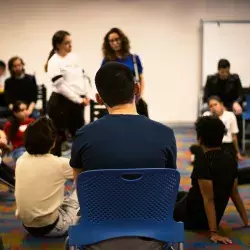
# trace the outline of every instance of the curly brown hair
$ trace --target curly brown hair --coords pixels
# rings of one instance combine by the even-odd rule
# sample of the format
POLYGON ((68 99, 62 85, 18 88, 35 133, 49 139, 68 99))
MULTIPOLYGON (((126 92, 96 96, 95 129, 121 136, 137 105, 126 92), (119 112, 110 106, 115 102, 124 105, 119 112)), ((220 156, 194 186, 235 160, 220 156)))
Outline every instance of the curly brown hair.
POLYGON ((115 33, 119 35, 121 42, 121 53, 122 57, 125 57, 130 54, 130 42, 127 36, 118 28, 113 28, 105 35, 103 44, 102 49, 103 55, 106 60, 111 61, 118 59, 115 52, 110 45, 109 38, 110 34, 115 33))

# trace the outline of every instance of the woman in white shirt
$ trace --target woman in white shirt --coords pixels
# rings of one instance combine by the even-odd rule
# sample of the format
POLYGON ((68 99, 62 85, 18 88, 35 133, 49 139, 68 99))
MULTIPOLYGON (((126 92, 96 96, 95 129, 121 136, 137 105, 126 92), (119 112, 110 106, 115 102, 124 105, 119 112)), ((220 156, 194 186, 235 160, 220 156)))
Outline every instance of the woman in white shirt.
MULTIPOLYGON (((233 112, 227 111, 222 102, 218 96, 211 96, 208 101, 209 109, 210 111, 205 112, 202 116, 211 116, 211 115, 219 117, 224 124, 226 128, 225 134, 222 142, 221 149, 226 151, 232 154, 240 161, 244 159, 241 154, 238 145, 238 139, 237 135, 239 131, 235 114, 233 112)), ((192 164, 198 157, 202 157, 203 155, 203 149, 198 145, 192 145, 190 148, 191 154, 192 154, 191 159, 192 164)))
POLYGON ((82 68, 78 64, 76 56, 72 52, 72 42, 70 32, 60 30, 53 35, 52 42, 53 49, 50 53, 45 69, 52 82, 52 89, 53 91, 49 101, 49 110, 48 112, 50 117, 53 121, 57 129, 58 137, 53 153, 59 156, 61 155, 61 145, 65 138, 65 132, 68 130, 73 137, 77 129, 84 125, 83 111, 85 106, 89 104, 90 101, 89 96, 89 85, 87 81, 85 81, 82 68))
POLYGON ((213 96, 209 98, 208 103, 210 111, 205 112, 202 116, 207 116, 214 115, 220 118, 220 119, 224 124, 226 128, 226 132, 223 138, 222 145, 222 149, 226 150, 236 155, 236 156, 238 160, 242 160, 243 158, 241 155, 238 145, 238 142, 237 135, 239 132, 237 121, 235 114, 233 112, 227 111, 219 97, 215 96, 213 96))

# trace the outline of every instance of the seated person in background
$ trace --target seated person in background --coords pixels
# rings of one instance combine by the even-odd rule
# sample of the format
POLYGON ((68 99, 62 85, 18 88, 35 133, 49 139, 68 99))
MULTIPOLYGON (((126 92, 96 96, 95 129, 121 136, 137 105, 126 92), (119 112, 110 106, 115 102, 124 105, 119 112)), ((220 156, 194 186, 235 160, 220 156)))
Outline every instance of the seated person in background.
POLYGON ((236 116, 242 113, 242 109, 241 105, 243 100, 243 91, 241 82, 239 76, 236 74, 230 74, 230 65, 229 61, 225 59, 221 59, 218 63, 218 73, 208 76, 204 91, 203 102, 208 103, 209 98, 212 96, 218 96, 224 104, 227 110, 235 112, 236 116))
POLYGON ((225 59, 221 59, 218 63, 218 73, 208 76, 204 91, 203 102, 207 104, 210 97, 213 96, 218 96, 221 100, 228 111, 232 111, 236 114, 239 131, 238 138, 241 147, 242 131, 242 116, 241 118, 242 110, 243 94, 243 90, 240 78, 237 74, 230 74, 230 65, 229 61, 225 59))
MULTIPOLYGON (((109 62, 100 68, 96 75, 95 80, 96 86, 98 93, 96 96, 98 102, 106 106, 109 114, 79 129, 73 141, 72 151, 70 164, 73 169, 75 181, 77 180, 78 174, 84 171, 102 169, 164 168, 176 168, 176 142, 173 130, 164 125, 154 121, 142 115, 137 114, 135 101, 136 96, 140 94, 140 88, 138 84, 135 84, 133 75, 130 69, 126 66, 117 62, 109 62)), ((114 246, 110 246, 109 241, 97 244, 100 249, 105 249, 108 245, 110 250, 115 249, 124 249, 124 239, 113 239, 114 246)), ((152 245, 153 240, 146 240, 135 238, 126 239, 134 242, 135 249, 148 249, 149 245, 152 245)), ((157 249, 161 249, 159 244, 157 249)))
POLYGON ((5 107, 6 105, 5 99, 4 96, 4 85, 6 74, 6 63, 5 65, 4 61, 0 60, 0 105, 1 107, 5 107))
POLYGON ((16 184, 15 193, 17 209, 16 214, 21 220, 26 230, 33 236, 62 236, 66 234, 70 225, 75 224, 79 205, 77 200, 76 191, 73 191, 72 195, 68 197, 64 197, 64 189, 65 181, 69 179, 73 179, 73 171, 69 164, 69 159, 65 158, 60 158, 49 153, 55 144, 56 136, 56 131, 52 122, 49 118, 43 117, 37 120, 29 126, 25 132, 24 141, 25 147, 27 151, 18 159, 16 167, 16 184))
POLYGON ((232 242, 229 238, 219 235, 218 228, 226 207, 230 198, 232 199, 240 215, 245 226, 249 225, 248 217, 241 198, 238 191, 238 172, 236 159, 229 152, 221 150, 221 146, 225 131, 225 126, 221 120, 217 117, 212 116, 200 117, 196 123, 196 131, 199 144, 202 146, 205 153, 202 157, 198 157, 195 161, 193 171, 191 175, 192 182, 192 186, 187 194, 182 199, 177 202, 174 213, 174 219, 177 221, 183 221, 186 229, 195 230, 209 230, 210 238, 213 242, 219 242, 227 244, 231 244, 232 242))
POLYGON ((4 92, 6 100, 6 102, 8 106, 11 110, 13 109, 13 105, 16 101, 21 100, 27 104, 28 106, 27 112, 28 116, 32 115, 33 112, 37 101, 37 86, 35 77, 31 75, 29 75, 25 73, 24 64, 23 60, 19 57, 14 57, 9 60, 8 65, 11 77, 6 80, 5 83, 5 87, 4 92))
POLYGON ((243 158, 241 154, 239 149, 238 144, 237 134, 239 131, 236 118, 234 113, 226 110, 224 106, 219 97, 215 96, 213 96, 209 98, 208 103, 210 111, 206 111, 203 115, 204 116, 212 116, 212 115, 216 116, 221 119, 221 120, 224 124, 226 128, 226 133, 223 138, 221 147, 222 149, 227 151, 233 155, 233 156, 239 160, 243 160, 243 158))
POLYGON ((12 158, 16 161, 25 151, 23 138, 24 134, 24 132, 29 124, 31 124, 34 120, 33 118, 29 118, 28 115, 27 106, 24 102, 20 101, 18 101, 12 106, 13 115, 5 125, 4 130, 7 136, 8 140, 11 144, 12 146, 12 150, 11 154, 12 158))
POLYGON ((2 160, 2 154, 9 151, 8 141, 6 136, 4 132, 5 131, 0 130, 0 179, 9 184, 13 186, 15 185, 15 181, 14 176, 15 174, 13 169, 5 165, 2 160))

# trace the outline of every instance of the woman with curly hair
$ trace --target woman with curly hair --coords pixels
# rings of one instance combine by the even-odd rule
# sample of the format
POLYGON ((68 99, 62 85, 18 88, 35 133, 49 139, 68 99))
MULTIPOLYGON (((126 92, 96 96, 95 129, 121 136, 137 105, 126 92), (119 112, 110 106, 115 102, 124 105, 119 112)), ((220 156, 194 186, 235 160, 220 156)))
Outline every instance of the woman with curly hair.
POLYGON ((112 61, 116 61, 121 63, 125 65, 130 68, 135 77, 135 81, 140 82, 141 91, 141 95, 137 102, 137 111, 140 115, 144 115, 148 117, 148 112, 147 105, 141 97, 143 93, 144 89, 143 67, 140 59, 138 55, 130 54, 130 42, 127 36, 118 28, 113 28, 105 35, 102 50, 104 58, 102 64, 103 65, 108 62, 112 61))

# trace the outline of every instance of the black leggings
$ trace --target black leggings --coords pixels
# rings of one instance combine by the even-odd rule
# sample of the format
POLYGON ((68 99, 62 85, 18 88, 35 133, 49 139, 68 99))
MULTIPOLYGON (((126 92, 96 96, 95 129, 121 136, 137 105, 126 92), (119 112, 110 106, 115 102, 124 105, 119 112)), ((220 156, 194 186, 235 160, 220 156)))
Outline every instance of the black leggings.
POLYGON ((61 95, 54 92, 53 92, 50 98, 49 103, 48 115, 52 120, 57 130, 58 136, 57 134, 57 139, 56 144, 54 148, 51 153, 55 154, 53 155, 61 156, 61 146, 63 142, 64 142, 66 138, 65 133, 67 131, 72 135, 70 136, 74 137, 77 130, 78 129, 82 127, 85 123, 83 115, 84 110, 84 106, 82 104, 78 104, 71 101, 65 97, 61 95))

